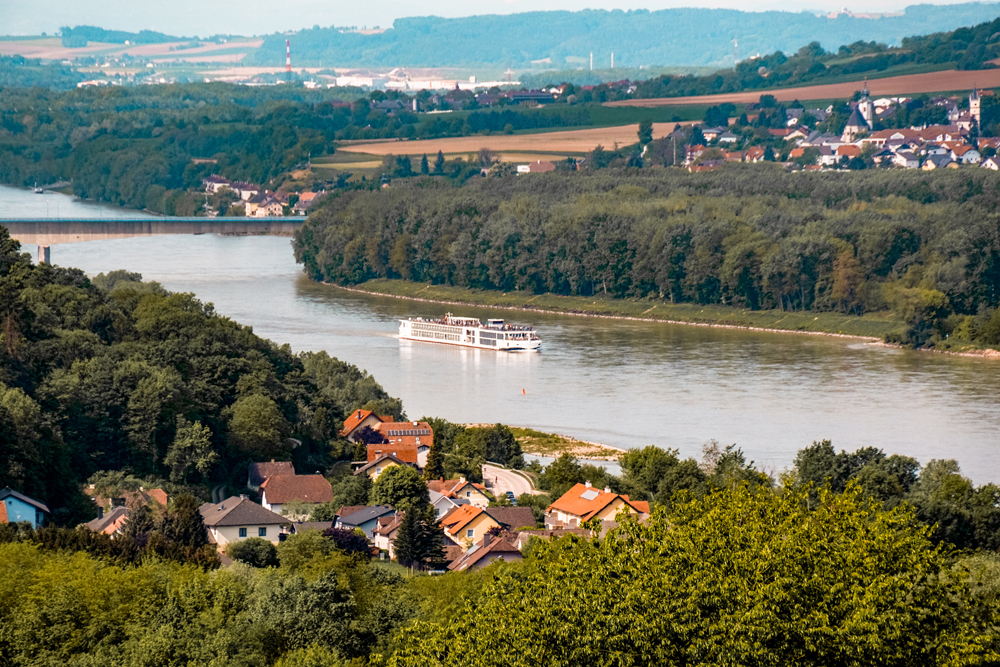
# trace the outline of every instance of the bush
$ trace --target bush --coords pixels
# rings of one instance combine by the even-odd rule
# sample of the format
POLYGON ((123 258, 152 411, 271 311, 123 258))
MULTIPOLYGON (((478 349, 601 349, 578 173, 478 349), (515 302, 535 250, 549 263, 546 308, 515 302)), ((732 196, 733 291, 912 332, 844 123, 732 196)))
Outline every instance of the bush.
POLYGON ((239 561, 256 568, 275 567, 279 566, 276 546, 263 538, 251 537, 228 546, 227 553, 233 560, 239 561))

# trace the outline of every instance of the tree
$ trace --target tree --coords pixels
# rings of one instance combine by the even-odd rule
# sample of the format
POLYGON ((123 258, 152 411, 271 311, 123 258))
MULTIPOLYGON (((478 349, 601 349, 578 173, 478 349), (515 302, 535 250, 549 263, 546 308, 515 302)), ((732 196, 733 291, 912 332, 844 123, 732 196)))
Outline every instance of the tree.
POLYGON ((413 508, 421 509, 429 504, 429 492, 426 484, 415 469, 407 465, 394 465, 385 469, 372 486, 370 501, 374 505, 387 505, 403 511, 413 508))
POLYGON ((420 170, 421 174, 425 175, 429 175, 429 164, 427 155, 423 154, 420 165, 420 170))
POLYGON ((165 520, 163 532, 167 539, 180 545, 197 549, 209 544, 206 528, 202 517, 198 510, 199 504, 192 495, 184 493, 173 499, 165 520))
POLYGON ((251 537, 227 545, 227 555, 234 560, 242 562, 255 568, 277 567, 279 563, 278 559, 277 550, 274 544, 260 537, 251 537))
POLYGON ((653 136, 653 125, 652 121, 647 119, 639 122, 638 139, 640 146, 644 146, 652 142, 653 136))
POLYGON ((492 149, 485 147, 479 149, 477 156, 478 164, 483 168, 489 168, 500 159, 499 157, 492 149))
POLYGON ((434 174, 443 174, 444 170, 445 162, 445 158, 443 152, 439 150, 435 161, 434 168, 434 174))
POLYGON ((336 548, 345 553, 350 554, 362 554, 367 555, 371 553, 371 548, 366 536, 360 529, 352 530, 330 527, 323 532, 323 536, 332 542, 336 548))
POLYGON ((199 421, 192 423, 178 415, 176 422, 177 426, 174 440, 168 451, 163 463, 171 469, 170 476, 171 481, 178 482, 186 482, 192 470, 206 478, 213 465, 219 460, 219 454, 212 449, 211 436, 211 431, 199 421))
POLYGON ((805 493, 787 487, 782 493, 740 487, 676 505, 670 513, 659 507, 644 524, 629 518, 600 541, 569 538, 534 545, 531 569, 496 570, 476 598, 475 613, 459 614, 442 624, 417 624, 403 631, 389 667, 465 664, 481 667, 550 664, 678 665, 689 664, 924 664, 928 655, 935 664, 960 664, 994 655, 989 616, 956 601, 969 599, 968 584, 950 570, 949 558, 931 545, 907 508, 888 510, 854 490, 842 495, 824 491, 816 508, 808 510, 805 493))
POLYGON ((444 477, 444 457, 439 440, 436 436, 430 447, 424 469, 423 476, 425 480, 436 480, 444 477))
POLYGON ((397 532, 393 548, 398 561, 401 565, 414 567, 421 569, 439 564, 444 559, 443 534, 440 528, 430 517, 433 510, 414 510, 406 511, 397 532))
POLYGON ((229 411, 230 441, 243 451, 258 460, 265 460, 273 458, 286 458, 291 448, 288 439, 291 428, 275 402, 270 398, 261 394, 254 394, 238 399, 229 411))

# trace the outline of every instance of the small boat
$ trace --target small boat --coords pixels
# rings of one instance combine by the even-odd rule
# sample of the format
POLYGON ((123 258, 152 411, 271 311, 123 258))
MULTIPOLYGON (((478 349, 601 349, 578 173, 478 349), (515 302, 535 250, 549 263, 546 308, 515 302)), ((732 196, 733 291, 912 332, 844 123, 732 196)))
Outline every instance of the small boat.
POLYGON ((36 194, 43 194, 45 190, 41 187, 37 186, 37 183, 35 183, 34 192, 36 194))
POLYGON ((540 349, 541 340, 531 327, 507 324, 501 319, 488 319, 486 325, 476 318, 453 317, 449 312, 442 320, 435 320, 420 318, 412 318, 400 321, 399 338, 502 351, 532 351, 540 349))

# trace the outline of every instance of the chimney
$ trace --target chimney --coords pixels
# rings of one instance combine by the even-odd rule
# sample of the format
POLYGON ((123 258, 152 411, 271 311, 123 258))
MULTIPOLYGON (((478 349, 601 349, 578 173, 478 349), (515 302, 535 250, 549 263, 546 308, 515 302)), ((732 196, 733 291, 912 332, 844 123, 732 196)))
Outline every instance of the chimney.
POLYGON ((491 535, 487 533, 484 537, 483 542, 483 548, 487 547, 490 543, 491 539, 491 535))
POLYGON ((465 484, 466 482, 466 478, 463 476, 461 476, 459 481, 460 481, 461 484, 465 484))
POLYGON ((104 514, 104 510, 103 506, 98 506, 97 510, 98 512, 98 519, 103 519, 104 514))
POLYGON ((271 461, 272 464, 275 463, 275 459, 272 458, 271 461))
POLYGON ((611 494, 612 492, 609 486, 606 486, 604 490, 605 493, 607 494, 611 494))
POLYGON ((241 494, 240 496, 241 500, 244 499, 248 498, 247 497, 245 494, 241 494))
POLYGON ((591 486, 591 482, 588 480, 585 481, 585 486, 588 488, 592 487, 591 486))

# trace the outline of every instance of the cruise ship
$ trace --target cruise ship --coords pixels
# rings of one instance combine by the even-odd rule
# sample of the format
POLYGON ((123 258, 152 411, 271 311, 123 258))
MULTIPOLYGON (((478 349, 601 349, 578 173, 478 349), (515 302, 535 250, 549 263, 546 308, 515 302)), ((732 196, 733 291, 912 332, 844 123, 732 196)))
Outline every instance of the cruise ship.
POLYGON ((506 351, 534 351, 540 348, 541 340, 531 327, 508 324, 501 319, 488 319, 485 325, 477 318, 455 317, 450 312, 441 320, 414 318, 400 320, 399 339, 433 342, 468 347, 506 351))

